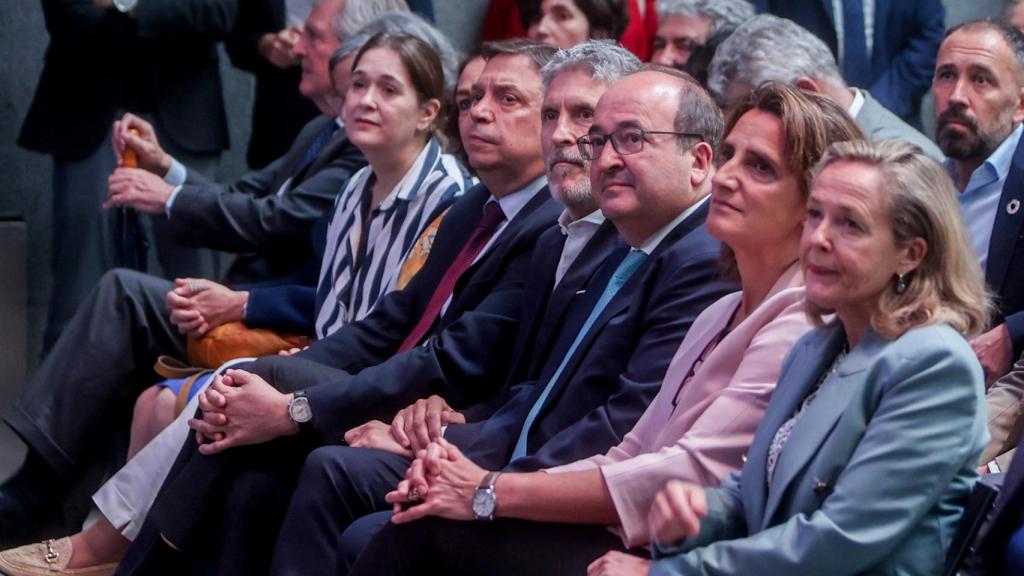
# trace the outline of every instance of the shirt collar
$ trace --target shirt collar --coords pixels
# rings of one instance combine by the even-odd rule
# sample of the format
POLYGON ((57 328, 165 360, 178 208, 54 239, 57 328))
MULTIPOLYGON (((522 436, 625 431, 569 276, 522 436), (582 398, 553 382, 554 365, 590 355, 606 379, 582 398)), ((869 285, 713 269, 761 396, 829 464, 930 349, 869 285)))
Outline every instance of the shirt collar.
POLYGON ((706 195, 680 214, 668 224, 653 235, 640 246, 636 248, 650 256, 653 252, 670 232, 678 225, 702 206, 709 199, 710 195, 706 195))
POLYGON ((563 235, 568 235, 569 227, 575 224, 582 223, 587 223, 599 226, 604 223, 605 218, 602 212, 598 209, 579 219, 574 219, 571 215, 568 210, 563 210, 558 219, 558 224, 563 235))
MULTIPOLYGON (((979 168, 975 170, 968 182, 967 189, 975 188, 975 174, 984 169, 990 177, 978 182, 977 186, 990 182, 1005 179, 1008 174, 1014 154, 1024 129, 1024 124, 1021 124, 996 148, 979 168)), ((958 181, 957 167, 953 160, 947 158, 944 163, 948 173, 954 182, 958 181)), ((964 189, 961 193, 968 191, 964 189)))
POLYGON ((529 183, 524 187, 501 198, 496 198, 492 195, 489 201, 496 201, 504 214, 507 222, 512 221, 515 217, 537 193, 547 185, 547 179, 544 174, 529 183))
POLYGON ((856 118, 856 117, 864 106, 866 99, 861 90, 855 88, 851 88, 854 98, 850 106, 847 111, 851 118, 856 118))

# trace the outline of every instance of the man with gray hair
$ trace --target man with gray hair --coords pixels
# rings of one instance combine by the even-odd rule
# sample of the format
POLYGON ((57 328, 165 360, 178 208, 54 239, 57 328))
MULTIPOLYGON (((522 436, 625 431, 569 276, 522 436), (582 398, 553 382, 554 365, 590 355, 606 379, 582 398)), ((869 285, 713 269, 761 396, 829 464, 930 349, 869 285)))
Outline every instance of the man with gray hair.
POLYGON ((708 87, 725 111, 759 85, 772 80, 829 96, 848 111, 870 140, 897 139, 909 141, 937 160, 943 160, 943 154, 932 141, 881 105, 866 89, 847 86, 840 72, 833 55, 821 40, 794 22, 771 15, 759 15, 740 26, 719 48, 711 62, 708 75, 708 87))
POLYGON ((754 16, 754 10, 751 4, 745 0, 658 0, 656 7, 658 22, 651 62, 687 71, 696 76, 706 68, 717 47, 740 25, 754 16), (702 63, 690 62, 703 59, 702 63))
MULTIPOLYGON (((327 571, 344 575, 364 544, 387 520, 390 508, 383 496, 402 477, 414 452, 442 435, 483 465, 514 470, 538 470, 602 451, 620 441, 655 395, 673 354, 699 310, 729 287, 713 280, 717 247, 701 226, 705 209, 701 191, 673 191, 694 209, 662 215, 660 225, 639 203, 604 222, 591 189, 591 167, 582 142, 590 131, 596 104, 608 86, 640 68, 639 62, 622 48, 608 42, 590 41, 560 52, 542 71, 546 89, 542 109, 542 138, 549 181, 554 196, 567 206, 558 225, 539 239, 533 268, 538 276, 524 299, 523 323, 510 376, 496 399, 461 410, 437 396, 420 400, 397 414, 391 425, 371 421, 346 433, 347 447, 332 446, 318 449, 307 460, 279 537, 272 575, 307 574, 328 558, 327 571), (636 225, 663 229, 666 235, 591 324, 584 322, 598 307, 597 300, 611 282, 612 273, 629 251, 617 234, 635 246, 645 242, 630 233, 636 225), (632 224, 626 224, 625 212, 636 212, 632 224), (636 330, 620 330, 623 325, 635 326, 636 330), (618 246, 609 251, 610 238, 618 246)), ((674 85, 682 101, 676 121, 652 128, 704 133, 707 144, 696 141, 689 135, 659 140, 657 145, 668 155, 689 155, 689 143, 707 154, 723 133, 721 115, 705 93, 702 106, 674 85)), ((629 154, 616 131, 607 147, 606 155, 629 154)), ((687 77, 691 90, 704 91, 687 77)))
MULTIPOLYGON (((161 354, 186 358, 186 336, 166 307, 169 292, 188 302, 181 307, 191 311, 195 297, 211 285, 197 279, 179 284, 130 270, 108 271, 85 303, 81 314, 76 314, 23 393, 2 417, 30 448, 19 473, 0 486, 0 546, 5 547, 40 539, 42 526, 59 514, 72 479, 100 460, 101 447, 120 429, 127 429, 134 397, 158 378, 151 367, 161 354)), ((241 252, 232 281, 266 280, 287 274, 311 254, 308 229, 330 207, 350 175, 366 164, 361 152, 348 140, 328 102, 333 90, 326 62, 342 40, 337 34, 346 7, 379 6, 376 0, 320 0, 312 11, 296 49, 302 61, 301 92, 323 112, 308 124, 282 158, 230 185, 218 185, 183 167, 161 148, 151 125, 133 116, 115 126, 115 141, 138 150, 139 169, 120 168, 111 178, 111 196, 127 204, 139 203, 167 216, 166 223, 179 237, 210 247, 241 252), (125 132, 131 125, 141 129, 141 138, 125 132), (177 172, 176 186, 165 181, 177 172)), ((400 0, 390 0, 388 5, 399 6, 400 0)))

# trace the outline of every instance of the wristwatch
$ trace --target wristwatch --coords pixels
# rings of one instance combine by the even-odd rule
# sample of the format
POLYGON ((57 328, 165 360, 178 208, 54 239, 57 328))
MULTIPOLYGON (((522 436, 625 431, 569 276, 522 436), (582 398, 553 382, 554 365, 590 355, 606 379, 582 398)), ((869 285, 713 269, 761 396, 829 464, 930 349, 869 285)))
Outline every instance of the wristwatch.
POLYGON ((113 0, 113 4, 117 10, 123 13, 127 13, 134 9, 138 2, 138 0, 113 0))
POLYGON ((496 502, 495 484, 502 472, 490 472, 484 478, 481 484, 476 488, 472 502, 472 507, 476 520, 481 520, 492 521, 496 510, 497 500, 496 502))
POLYGON ((305 391, 297 391, 293 393, 293 397, 289 403, 288 408, 289 417, 299 426, 300 430, 308 428, 309 424, 312 419, 312 413, 307 396, 305 391))

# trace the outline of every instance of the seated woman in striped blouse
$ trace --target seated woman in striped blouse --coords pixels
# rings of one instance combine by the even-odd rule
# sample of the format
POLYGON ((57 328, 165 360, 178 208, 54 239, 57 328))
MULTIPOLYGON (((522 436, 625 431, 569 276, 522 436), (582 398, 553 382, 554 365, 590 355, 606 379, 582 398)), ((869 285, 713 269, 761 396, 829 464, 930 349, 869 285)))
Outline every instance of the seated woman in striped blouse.
MULTIPOLYGON (((315 325, 315 336, 323 337, 368 314, 380 297, 395 289, 405 261, 422 233, 474 182, 455 158, 445 152, 435 133, 443 125, 443 104, 446 89, 445 74, 439 54, 427 41, 405 33, 385 32, 372 35, 358 50, 346 49, 348 42, 332 58, 332 78, 340 93, 348 86, 340 118, 350 139, 365 155, 370 165, 355 174, 337 200, 325 230, 319 278, 316 288, 295 286, 264 289, 259 301, 248 294, 249 314, 258 306, 279 307, 278 316, 289 317, 280 310, 306 310, 307 325, 315 325)), ((69 538, 28 546, 0 553, 0 572, 16 575, 51 566, 45 559, 58 552, 66 568, 97 567, 90 574, 111 574, 173 461, 160 449, 142 451, 96 495, 96 502, 105 517, 85 531, 69 538), (127 509, 121 504, 122 494, 140 495, 127 509)), ((171 422, 176 395, 158 386, 144 393, 136 409, 130 459, 171 422)), ((188 428, 183 416, 163 435, 172 436, 175 452, 188 428)), ((201 331, 208 319, 200 315, 183 315, 182 331, 201 331)), ((225 304, 235 296, 224 286, 205 286, 202 290, 220 293, 225 304)), ((185 417, 195 412, 194 400, 182 410, 185 417)), ((184 393, 194 397, 202 385, 196 384, 184 393)))

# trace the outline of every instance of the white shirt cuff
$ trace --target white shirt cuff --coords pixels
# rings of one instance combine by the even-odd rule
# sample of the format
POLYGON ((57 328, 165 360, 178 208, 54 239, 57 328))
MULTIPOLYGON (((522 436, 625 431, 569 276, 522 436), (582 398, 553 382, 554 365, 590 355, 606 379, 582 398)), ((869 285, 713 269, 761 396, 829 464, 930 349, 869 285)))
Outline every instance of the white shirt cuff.
POLYGON ((179 162, 173 158, 171 160, 171 165, 167 173, 163 178, 166 183, 178 187, 184 184, 187 178, 187 169, 179 162))

